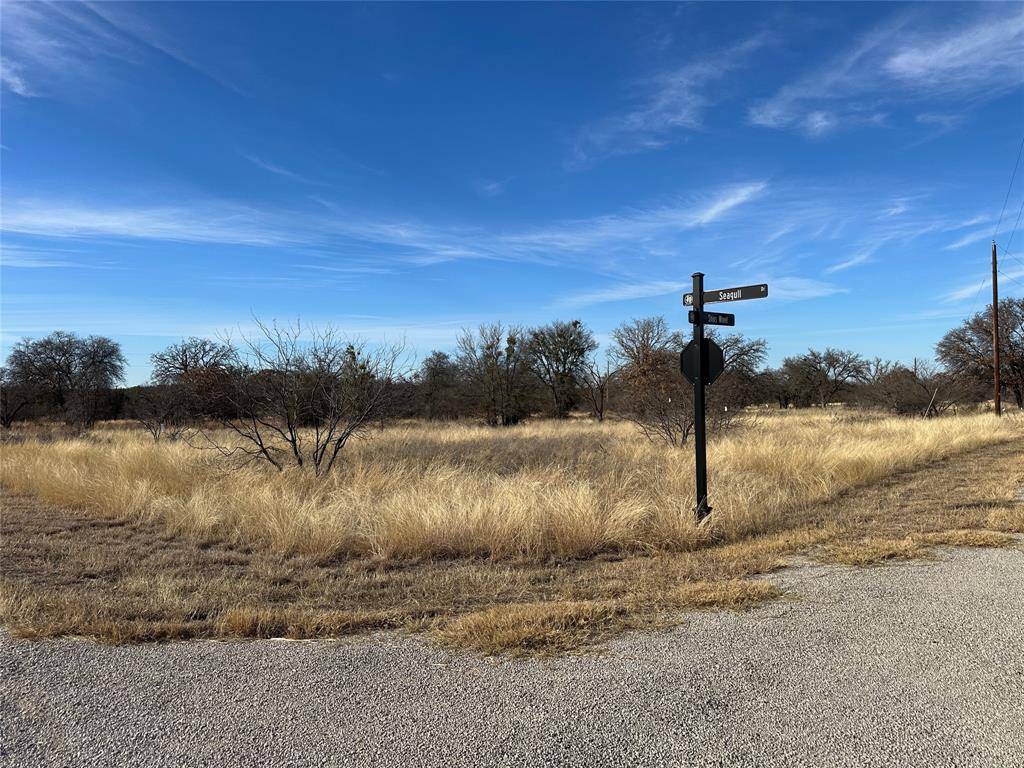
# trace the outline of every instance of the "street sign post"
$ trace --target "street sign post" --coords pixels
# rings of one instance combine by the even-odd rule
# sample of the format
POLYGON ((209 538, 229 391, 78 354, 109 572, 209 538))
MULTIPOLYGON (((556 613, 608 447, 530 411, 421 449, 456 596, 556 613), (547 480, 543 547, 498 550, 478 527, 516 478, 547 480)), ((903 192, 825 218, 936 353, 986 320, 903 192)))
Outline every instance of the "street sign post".
MULTIPOLYGON (((704 385, 711 385, 720 376, 724 369, 724 352, 713 339, 704 339, 705 350, 704 355, 705 364, 702 366, 704 385)), ((693 384, 697 382, 697 370, 700 364, 697 344, 691 340, 681 354, 681 370, 686 378, 693 384)))
MULTIPOLYGON (((711 303, 766 298, 768 294, 768 284, 756 284, 753 285, 703 292, 702 303, 711 303)), ((683 303, 687 306, 693 306, 695 293, 688 293, 683 295, 683 303)))
POLYGON ((706 417, 705 388, 714 383, 724 370, 725 364, 723 350, 711 339, 704 339, 704 325, 735 326, 735 316, 727 313, 704 312, 704 303, 740 301, 751 299, 766 298, 768 294, 768 284, 759 284, 704 292, 703 283, 704 273, 697 272, 692 275, 692 292, 683 295, 683 306, 692 307, 688 314, 689 320, 693 325, 693 338, 680 355, 680 367, 683 374, 694 386, 694 433, 696 502, 695 513, 698 523, 706 518, 712 510, 708 502, 706 446, 706 417))
POLYGON ((707 497, 705 394, 705 377, 704 373, 705 363, 704 325, 702 321, 703 309, 703 273, 697 272, 692 275, 693 282, 691 300, 696 315, 693 334, 693 343, 698 352, 694 375, 694 428, 696 503, 695 514, 698 523, 711 514, 711 510, 707 497))
POLYGON ((706 325, 735 326, 735 315, 727 313, 707 312, 703 312, 699 319, 696 310, 690 310, 688 314, 689 321, 692 325, 700 321, 706 325))

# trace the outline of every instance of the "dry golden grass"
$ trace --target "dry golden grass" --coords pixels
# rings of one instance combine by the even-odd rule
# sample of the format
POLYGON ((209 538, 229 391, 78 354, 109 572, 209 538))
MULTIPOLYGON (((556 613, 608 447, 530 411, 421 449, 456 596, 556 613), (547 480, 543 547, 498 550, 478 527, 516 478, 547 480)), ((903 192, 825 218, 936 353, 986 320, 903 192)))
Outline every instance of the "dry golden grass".
POLYGON ((335 610, 315 611, 291 608, 259 607, 234 607, 227 610, 219 620, 216 634, 225 637, 241 637, 307 639, 321 637, 332 637, 372 630, 404 627, 406 617, 400 613, 380 610, 374 611, 339 611, 335 610))
POLYGON ((896 560, 930 559, 934 557, 934 547, 940 546, 955 547, 999 548, 1015 545, 1018 539, 1010 534, 998 531, 979 529, 958 529, 945 531, 935 531, 896 539, 869 537, 857 540, 839 542, 825 546, 817 558, 823 562, 857 566, 874 565, 896 560))
POLYGON ((826 413, 783 413, 762 417, 756 426, 713 442, 709 458, 715 513, 710 527, 698 528, 687 513, 693 502, 692 453, 644 441, 629 424, 576 421, 565 423, 540 422, 502 431, 467 425, 409 425, 383 431, 354 445, 343 468, 323 483, 298 470, 279 476, 260 467, 228 472, 208 454, 181 443, 155 443, 142 433, 102 431, 88 439, 25 443, 0 447, 0 482, 11 491, 120 518, 159 520, 172 530, 198 537, 219 537, 327 559, 369 555, 383 559, 463 556, 547 558, 581 558, 608 551, 681 551, 716 541, 733 541, 790 527, 793 515, 817 503, 907 469, 1009 439, 1021 432, 1019 424, 979 415, 930 420, 843 417, 826 413))
POLYGON ((781 590, 771 583, 733 579, 710 582, 697 582, 666 589, 662 594, 646 594, 647 603, 636 594, 629 600, 538 602, 496 606, 464 614, 440 625, 434 635, 446 644, 492 654, 506 652, 516 655, 565 651, 598 641, 623 630, 647 628, 673 623, 667 612, 674 616, 684 610, 720 608, 735 609, 747 608, 781 596, 781 590))
POLYGON ((929 546, 997 548, 1011 546, 1017 544, 1017 537, 1003 532, 987 530, 969 530, 955 530, 934 532, 922 535, 919 540, 929 546))
POLYGON ((442 642, 486 653, 493 653, 511 650, 512 655, 519 655, 540 652, 566 651, 588 642, 593 642, 628 627, 630 615, 627 608, 614 602, 587 602, 528 603, 494 607, 460 616, 440 629, 436 634, 442 642))
POLYGON ((28 497, 5 496, 4 579, 0 593, 0 616, 16 635, 39 638, 71 634, 94 636, 113 643, 199 637, 327 637, 385 629, 430 632, 443 643, 492 652, 547 652, 569 649, 619 630, 673 623, 683 608, 745 607, 774 597, 779 591, 768 583, 744 581, 744 577, 780 567, 783 553, 821 540, 808 533, 780 534, 750 543, 708 548, 694 553, 515 563, 478 559, 390 564, 367 558, 321 563, 312 558, 211 540, 195 541, 162 533, 159 524, 96 518, 80 511, 49 506, 28 497), (523 620, 521 629, 509 628, 507 615, 523 620), (590 619, 595 607, 605 613, 601 623, 590 619))
POLYGON ((0 447, 4 501, 0 613, 10 629, 24 636, 83 634, 117 642, 185 637, 324 637, 376 630, 428 631, 443 643, 489 652, 535 653, 571 649, 626 629, 674 624, 683 608, 743 607, 776 597, 776 587, 748 578, 780 568, 791 554, 808 550, 839 562, 865 563, 924 554, 937 545, 1006 545, 1005 531, 1024 531, 1024 506, 1013 501, 1024 481, 1021 422, 978 416, 921 421, 820 413, 763 416, 757 426, 716 441, 711 446, 713 525, 698 528, 691 522, 692 454, 644 442, 626 424, 540 423, 507 430, 412 424, 386 430, 356 444, 342 469, 323 484, 297 472, 279 476, 262 469, 227 471, 207 454, 182 444, 155 444, 135 432, 100 430, 86 438, 46 443, 32 440, 0 447))
POLYGON ((825 562, 857 566, 872 565, 894 560, 928 559, 932 556, 931 551, 914 538, 892 539, 870 537, 857 541, 842 543, 827 546, 819 559, 825 562))

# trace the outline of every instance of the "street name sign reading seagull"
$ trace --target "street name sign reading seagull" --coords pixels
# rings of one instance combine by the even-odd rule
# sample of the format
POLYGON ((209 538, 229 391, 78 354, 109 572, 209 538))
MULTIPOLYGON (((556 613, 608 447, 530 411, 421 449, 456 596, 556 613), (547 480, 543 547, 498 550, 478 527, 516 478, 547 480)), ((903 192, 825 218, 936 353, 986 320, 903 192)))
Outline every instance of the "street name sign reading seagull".
MULTIPOLYGON (((702 303, 712 303, 766 298, 768 294, 768 284, 756 284, 746 286, 708 291, 703 291, 702 303)), ((688 306, 693 306, 694 293, 686 293, 683 297, 683 305, 688 306)))

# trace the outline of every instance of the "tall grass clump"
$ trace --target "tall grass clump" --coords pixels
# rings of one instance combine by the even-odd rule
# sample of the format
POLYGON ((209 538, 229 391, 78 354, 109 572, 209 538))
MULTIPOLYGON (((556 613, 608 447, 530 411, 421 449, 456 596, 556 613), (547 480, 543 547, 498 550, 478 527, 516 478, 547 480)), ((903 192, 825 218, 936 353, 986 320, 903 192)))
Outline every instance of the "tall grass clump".
POLYGON ((982 415, 958 416, 927 420, 816 413, 775 413, 710 443, 709 456, 714 512, 710 526, 693 525, 693 453, 646 441, 624 422, 538 422, 501 430, 464 424, 441 425, 414 423, 391 427, 351 443, 342 465, 323 479, 297 469, 279 473, 259 467, 229 469, 213 455, 179 442, 154 442, 142 433, 119 430, 47 443, 31 440, 0 447, 0 483, 11 492, 37 496, 55 504, 83 507, 107 516, 157 520, 175 531, 202 537, 217 537, 321 557, 374 556, 382 559, 469 556, 496 558, 584 557, 603 551, 689 550, 711 541, 733 541, 798 525, 804 511, 843 492, 934 461, 1022 435, 1018 421, 982 415))

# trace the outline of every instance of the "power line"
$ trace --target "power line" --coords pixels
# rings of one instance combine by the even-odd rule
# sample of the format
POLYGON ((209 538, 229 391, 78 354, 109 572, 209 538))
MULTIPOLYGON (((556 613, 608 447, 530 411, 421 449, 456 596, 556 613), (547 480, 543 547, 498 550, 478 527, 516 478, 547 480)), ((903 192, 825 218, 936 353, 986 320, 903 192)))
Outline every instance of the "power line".
MULTIPOLYGON (((992 241, 995 245, 995 238, 999 231, 1007 203, 1011 194, 1016 174, 1020 164, 1021 158, 1024 153, 1024 134, 1022 134, 1021 141, 1018 152, 997 222, 992 234, 992 241)), ((989 281, 983 280, 979 284, 974 298, 971 303, 972 308, 970 314, 973 315, 982 289, 989 281)), ((1010 238, 1011 243, 1017 226, 1016 223, 1010 238)), ((1020 217, 1020 211, 1017 218, 1017 223, 1019 223, 1020 217)), ((1022 210, 1024 210, 1024 200, 1022 200, 1022 210)))
POLYGON ((1016 261, 1024 268, 1024 262, 1015 252, 1011 252, 1008 248, 1004 246, 1000 246, 997 244, 999 255, 1004 256, 1008 256, 1016 261))
POLYGON ((979 283, 976 293, 971 303, 971 309, 967 316, 973 316, 977 307, 977 303, 982 289, 983 288, 990 283, 988 279, 982 279, 979 283))
POLYGON ((1007 251, 1005 248, 999 247, 999 254, 1003 256, 1008 256, 1013 259, 1023 267, 1024 267, 1024 260, 1023 260, 1014 254, 1007 251))
POLYGON ((1014 283, 1024 288, 1024 283, 1017 279, 1013 276, 1005 272, 1000 268, 998 271, 1000 275, 1004 278, 1009 280, 1014 283))
MULTIPOLYGON (((1013 229, 1011 231, 1010 236, 1003 250, 1007 252, 1011 256, 1009 249, 1012 243, 1020 222, 1022 214, 1024 214, 1024 196, 1022 199, 1014 225, 1013 229)), ((1018 257, 1014 256, 1012 257, 1016 259, 1018 257)))
MULTIPOLYGON (((1000 334, 998 284, 999 273, 1016 283, 1015 279, 1008 276, 998 268, 998 248, 996 238, 1001 226, 1007 203, 1011 195, 1016 175, 1024 149, 1024 134, 1022 134, 1021 142, 998 219, 992 234, 991 245, 992 327, 994 409, 997 416, 1001 416, 1000 345, 1000 334)), ((1020 219, 1020 211, 1009 239, 1011 245, 1020 219)), ((983 284, 979 284, 978 296, 980 289, 983 284)), ((1022 201, 1022 210, 1024 210, 1024 201, 1022 201)), ((977 300, 976 294, 975 305, 977 300)))
POLYGON ((993 241, 998 233, 1006 206, 1011 193, 1017 170, 1020 164, 1022 153, 1024 153, 1024 134, 1022 134, 1021 143, 1012 173, 1010 179, 1004 200, 997 223, 992 235, 993 241))

